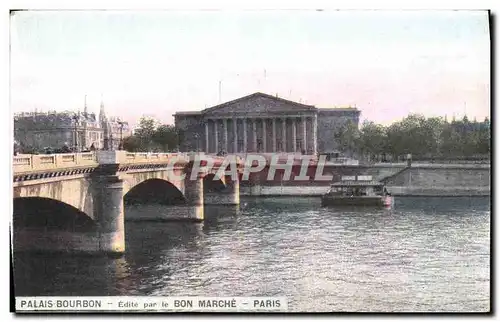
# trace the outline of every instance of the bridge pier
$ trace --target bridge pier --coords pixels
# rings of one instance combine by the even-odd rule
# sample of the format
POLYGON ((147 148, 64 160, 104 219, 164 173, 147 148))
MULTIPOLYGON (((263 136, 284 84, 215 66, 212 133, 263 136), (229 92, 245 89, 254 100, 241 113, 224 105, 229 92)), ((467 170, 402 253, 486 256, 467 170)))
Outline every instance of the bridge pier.
POLYGON ((255 176, 250 176, 249 180, 250 182, 250 195, 253 196, 260 196, 262 193, 262 189, 261 182, 260 173, 257 173, 253 175, 255 176))
POLYGON ((221 191, 209 193, 206 193, 204 199, 206 205, 240 205, 240 183, 239 179, 234 180, 229 174, 225 178, 225 188, 221 191))
POLYGON ((117 175, 100 175, 95 178, 94 199, 94 211, 98 232, 98 239, 99 247, 97 251, 108 254, 122 254, 125 250, 124 210, 123 197, 123 181, 117 175))
POLYGON ((198 175, 196 179, 191 181, 190 174, 191 173, 187 173, 185 180, 186 213, 187 219, 195 221, 202 221, 204 218, 204 202, 203 179, 203 175, 198 175))

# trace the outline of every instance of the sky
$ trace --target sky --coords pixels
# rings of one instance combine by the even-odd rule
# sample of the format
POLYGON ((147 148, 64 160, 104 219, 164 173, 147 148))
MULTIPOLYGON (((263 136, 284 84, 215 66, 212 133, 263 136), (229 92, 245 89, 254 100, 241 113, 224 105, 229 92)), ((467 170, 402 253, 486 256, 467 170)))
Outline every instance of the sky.
POLYGON ((462 118, 465 113, 472 119, 482 120, 490 115, 490 49, 488 16, 486 11, 269 11, 20 11, 11 16, 10 31, 11 43, 10 98, 12 111, 83 110, 85 94, 89 111, 98 113, 101 96, 107 113, 136 124, 141 116, 151 116, 170 124, 176 111, 197 111, 259 91, 322 108, 354 106, 361 110, 361 118, 388 125, 411 113, 462 118))

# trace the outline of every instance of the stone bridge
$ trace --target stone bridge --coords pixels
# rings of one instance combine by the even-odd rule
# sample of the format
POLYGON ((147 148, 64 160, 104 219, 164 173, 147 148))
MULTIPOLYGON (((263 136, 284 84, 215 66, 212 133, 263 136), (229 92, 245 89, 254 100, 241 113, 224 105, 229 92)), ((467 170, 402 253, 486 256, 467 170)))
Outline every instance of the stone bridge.
MULTIPOLYGON (((216 175, 224 163, 224 158, 203 156, 199 154, 133 153, 122 151, 99 151, 92 153, 15 156, 13 162, 14 221, 14 248, 19 249, 31 249, 112 253, 123 253, 125 249, 124 222, 124 202, 145 202, 152 201, 175 205, 175 218, 199 221, 204 220, 204 205, 211 204, 238 205, 240 198, 238 176, 216 175), (65 216, 69 211, 74 216, 65 216), (200 157, 206 160, 200 162, 200 157)), ((241 168, 241 159, 235 157, 230 165, 238 173, 241 168)))

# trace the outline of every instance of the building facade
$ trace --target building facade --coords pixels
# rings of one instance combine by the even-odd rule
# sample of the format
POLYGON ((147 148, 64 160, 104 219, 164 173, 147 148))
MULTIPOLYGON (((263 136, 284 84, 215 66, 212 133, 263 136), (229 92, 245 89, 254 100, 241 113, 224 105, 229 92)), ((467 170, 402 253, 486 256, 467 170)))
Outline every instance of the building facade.
POLYGON ((358 127, 359 123, 360 111, 355 108, 320 108, 318 111, 318 150, 322 153, 329 153, 338 152, 342 149, 339 144, 339 138, 347 125, 351 123, 358 127))
POLYGON ((350 121, 358 124, 360 112, 355 108, 343 109, 319 109, 314 106, 298 103, 281 98, 261 93, 256 93, 197 112, 177 112, 174 116, 176 128, 181 132, 180 147, 181 151, 203 151, 207 153, 247 153, 251 152, 266 153, 282 152, 293 153, 314 154, 336 148, 332 141, 334 137, 330 137, 332 131, 338 131, 344 123, 350 121))
POLYGON ((63 112, 39 112, 19 113, 14 116, 14 137, 21 150, 42 152, 46 149, 56 150, 65 146, 69 147, 72 151, 80 151, 89 150, 92 148, 99 150, 103 149, 114 150, 118 149, 120 144, 120 137, 124 138, 130 135, 130 128, 127 122, 121 122, 115 118, 108 119, 105 114, 102 101, 98 119, 94 113, 89 113, 85 104, 84 113, 67 111, 63 112))

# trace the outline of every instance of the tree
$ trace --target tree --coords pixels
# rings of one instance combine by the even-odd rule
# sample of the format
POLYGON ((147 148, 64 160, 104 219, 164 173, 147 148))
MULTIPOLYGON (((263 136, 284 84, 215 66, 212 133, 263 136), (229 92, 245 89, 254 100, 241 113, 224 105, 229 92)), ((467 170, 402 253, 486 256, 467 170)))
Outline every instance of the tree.
POLYGON ((364 155, 368 154, 372 156, 382 155, 387 149, 387 136, 385 127, 381 125, 375 123, 371 121, 364 121, 360 132, 359 145, 358 151, 364 155))
POLYGON ((422 145, 424 155, 429 155, 434 156, 440 154, 441 138, 441 134, 445 126, 445 121, 440 117, 433 117, 425 119, 422 125, 422 129, 420 131, 420 139, 425 140, 422 145))
POLYGON ((178 144, 178 133, 175 127, 172 125, 161 124, 156 120, 150 117, 142 117, 139 122, 139 124, 133 135, 124 139, 124 149, 131 152, 148 152, 155 151, 168 152, 174 150, 178 144))
POLYGON ((144 150, 142 149, 141 148, 141 144, 140 140, 136 135, 132 135, 123 139, 123 146, 124 150, 131 152, 139 152, 144 150))
POLYGON ((154 133, 152 138, 153 142, 159 146, 162 151, 170 151, 174 150, 177 146, 178 142, 178 134, 176 128, 172 125, 165 125, 165 124, 157 127, 154 133))
POLYGON ((152 147, 152 139, 156 130, 158 122, 154 119, 150 117, 141 117, 139 124, 134 134, 139 140, 139 147, 140 151, 146 152, 151 151, 152 147))
POLYGON ((482 122, 479 126, 478 132, 477 151, 480 154, 490 154, 491 136, 490 123, 488 118, 485 118, 484 122, 482 122))
POLYGON ((341 129, 337 134, 336 137, 339 147, 340 151, 346 154, 351 156, 354 154, 359 153, 359 141, 360 135, 358 127, 354 122, 348 121, 341 129))
POLYGON ((347 128, 336 137, 340 143, 343 150, 359 151, 364 155, 379 155, 388 152, 394 157, 404 156, 410 153, 416 158, 453 157, 471 157, 479 154, 482 155, 489 154, 491 137, 489 120, 486 118, 481 124, 476 121, 472 122, 466 117, 458 121, 454 117, 451 123, 440 117, 425 118, 423 115, 411 114, 399 121, 394 123, 387 127, 368 121, 364 122, 357 139, 353 128, 347 128), (352 148, 353 141, 357 147, 352 148))

